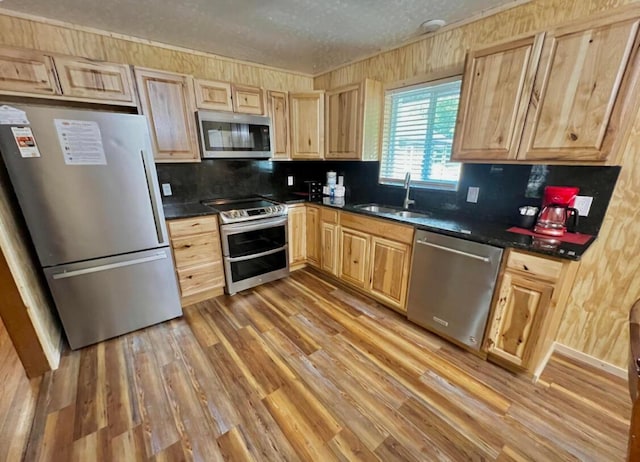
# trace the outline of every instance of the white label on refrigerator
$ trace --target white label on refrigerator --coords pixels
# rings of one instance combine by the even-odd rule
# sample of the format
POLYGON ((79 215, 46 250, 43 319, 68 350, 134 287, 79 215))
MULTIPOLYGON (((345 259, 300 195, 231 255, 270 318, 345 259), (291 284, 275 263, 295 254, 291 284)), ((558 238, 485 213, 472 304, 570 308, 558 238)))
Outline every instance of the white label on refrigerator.
POLYGON ((6 105, 2 105, 0 108, 0 125, 21 125, 30 124, 25 112, 19 109, 6 105))
POLYGON ((22 157, 26 158, 41 157, 33 134, 30 127, 10 127, 18 148, 22 157))
POLYGON ((105 165, 107 164, 99 126, 97 122, 93 121, 55 119, 54 121, 66 165, 105 165))

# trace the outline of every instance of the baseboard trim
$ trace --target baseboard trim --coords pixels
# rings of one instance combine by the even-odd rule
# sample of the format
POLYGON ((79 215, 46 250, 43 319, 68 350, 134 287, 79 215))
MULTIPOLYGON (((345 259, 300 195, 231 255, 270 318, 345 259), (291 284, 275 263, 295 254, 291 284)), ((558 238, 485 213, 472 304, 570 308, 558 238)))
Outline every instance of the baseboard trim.
POLYGON ((573 359, 595 367, 620 378, 627 379, 627 370, 601 360, 597 358, 562 344, 556 342, 554 345, 554 351, 562 354, 573 359))

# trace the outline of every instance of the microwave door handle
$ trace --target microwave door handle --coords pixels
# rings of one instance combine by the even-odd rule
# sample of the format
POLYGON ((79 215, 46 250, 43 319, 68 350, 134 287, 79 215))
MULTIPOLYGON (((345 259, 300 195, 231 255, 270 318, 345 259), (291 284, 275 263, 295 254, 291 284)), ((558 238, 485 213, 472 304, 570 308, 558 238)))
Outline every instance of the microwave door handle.
POLYGON ((288 249, 286 244, 283 246, 278 248, 263 252, 255 254, 248 255, 240 257, 226 257, 230 263, 244 261, 262 257, 274 254, 282 251, 288 249))

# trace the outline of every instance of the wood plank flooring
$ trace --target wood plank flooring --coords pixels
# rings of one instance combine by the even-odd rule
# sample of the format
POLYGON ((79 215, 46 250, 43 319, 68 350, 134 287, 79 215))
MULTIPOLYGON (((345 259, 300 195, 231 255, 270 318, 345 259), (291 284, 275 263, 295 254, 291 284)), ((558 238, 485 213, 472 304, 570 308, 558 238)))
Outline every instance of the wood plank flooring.
POLYGON ((0 319, 0 461, 16 461, 20 459, 27 443, 33 417, 41 379, 29 380, 2 321, 0 319))
POLYGON ((311 270, 301 270, 286 278, 231 297, 224 296, 187 308, 184 317, 75 352, 66 352, 59 370, 45 376, 26 453, 27 461, 109 460, 200 461, 300 461, 563 460, 624 460, 630 407, 625 382, 578 366, 565 357, 554 357, 538 385, 533 384, 457 348, 411 324, 389 309, 325 280, 311 270))

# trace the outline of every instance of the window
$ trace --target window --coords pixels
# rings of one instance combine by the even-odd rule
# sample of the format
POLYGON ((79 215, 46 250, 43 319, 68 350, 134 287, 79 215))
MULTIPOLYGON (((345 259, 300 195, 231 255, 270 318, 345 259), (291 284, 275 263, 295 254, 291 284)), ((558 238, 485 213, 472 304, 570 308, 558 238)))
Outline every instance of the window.
POLYGON ((385 111, 380 182, 387 184, 402 184, 407 171, 411 173, 412 183, 419 187, 456 190, 462 164, 449 161, 451 153, 461 85, 461 77, 449 79, 388 91, 385 98, 385 111))

